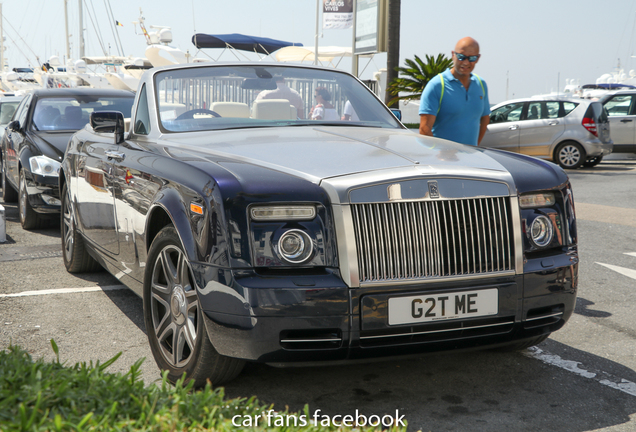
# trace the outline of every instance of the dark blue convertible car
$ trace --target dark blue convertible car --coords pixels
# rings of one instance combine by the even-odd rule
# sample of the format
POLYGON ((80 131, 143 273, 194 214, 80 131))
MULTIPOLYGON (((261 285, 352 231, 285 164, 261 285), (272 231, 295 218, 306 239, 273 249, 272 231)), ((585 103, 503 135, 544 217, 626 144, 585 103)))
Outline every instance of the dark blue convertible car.
POLYGON ((521 155, 462 145, 413 133, 405 128, 388 108, 353 75, 332 69, 259 63, 181 65, 149 70, 140 81, 128 132, 123 114, 116 112, 93 112, 89 125, 71 137, 59 176, 62 204, 62 237, 65 265, 72 273, 104 267, 143 298, 145 321, 151 348, 158 365, 175 381, 185 372, 199 386, 209 377, 215 385, 238 375, 246 360, 279 365, 348 361, 450 350, 495 347, 517 350, 539 343, 564 325, 573 312, 577 289, 578 261, 574 202, 568 177, 557 165, 521 155), (343 116, 343 109, 350 104, 356 115, 343 116))

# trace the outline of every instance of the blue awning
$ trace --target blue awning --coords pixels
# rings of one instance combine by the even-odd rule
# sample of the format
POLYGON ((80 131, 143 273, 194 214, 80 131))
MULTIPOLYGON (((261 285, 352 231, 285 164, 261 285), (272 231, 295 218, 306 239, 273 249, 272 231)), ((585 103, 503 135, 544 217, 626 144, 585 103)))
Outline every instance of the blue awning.
POLYGON ((603 83, 601 84, 587 84, 582 86, 583 89, 600 89, 607 90, 625 88, 636 88, 635 86, 626 84, 618 83, 603 83))
POLYGON ((269 54, 281 48, 291 46, 302 46, 302 44, 283 41, 267 38, 250 36, 239 34, 232 34, 214 35, 198 33, 193 36, 192 41, 197 48, 226 48, 230 47, 239 50, 255 52, 263 54, 269 54))

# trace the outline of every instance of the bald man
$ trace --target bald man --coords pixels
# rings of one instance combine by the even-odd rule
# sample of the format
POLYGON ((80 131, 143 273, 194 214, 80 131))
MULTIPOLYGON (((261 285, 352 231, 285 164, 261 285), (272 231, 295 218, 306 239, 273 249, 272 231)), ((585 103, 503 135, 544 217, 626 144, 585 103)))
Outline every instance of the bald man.
POLYGON ((480 51, 478 42, 469 36, 458 41, 452 54, 453 64, 451 68, 431 79, 422 93, 419 112, 420 116, 420 123, 419 132, 423 135, 433 136, 469 145, 477 146, 485 134, 489 120, 490 108, 487 85, 483 80, 472 72, 480 58, 480 51))

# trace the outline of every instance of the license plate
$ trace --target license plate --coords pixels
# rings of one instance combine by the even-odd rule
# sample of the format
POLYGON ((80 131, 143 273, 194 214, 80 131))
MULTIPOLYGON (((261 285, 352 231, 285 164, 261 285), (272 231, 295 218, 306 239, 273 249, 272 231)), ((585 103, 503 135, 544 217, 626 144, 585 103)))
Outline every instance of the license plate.
POLYGON ((494 315, 498 314, 498 289, 492 289, 423 295, 404 297, 394 297, 388 299, 388 319, 389 325, 407 324, 448 320, 494 315))

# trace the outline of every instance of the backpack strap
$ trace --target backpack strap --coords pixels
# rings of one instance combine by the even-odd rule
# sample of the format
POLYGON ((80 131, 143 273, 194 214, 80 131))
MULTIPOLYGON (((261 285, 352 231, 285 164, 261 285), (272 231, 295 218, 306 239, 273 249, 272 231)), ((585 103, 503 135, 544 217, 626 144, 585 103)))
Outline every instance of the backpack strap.
POLYGON ((473 74, 478 80, 482 89, 482 96, 485 97, 485 88, 482 79, 478 76, 479 75, 473 74))
MULTIPOLYGON (((441 76, 440 77, 441 83, 441 93, 438 108, 437 113, 438 115, 441 108, 441 105, 444 94, 445 83, 444 80, 442 73, 441 73, 437 75, 441 76)), ((485 97, 485 88, 482 80, 478 75, 474 74, 473 74, 478 80, 482 89, 482 97, 485 97)))
POLYGON ((445 84, 444 79, 442 73, 441 73, 437 75, 441 76, 440 77, 441 85, 441 93, 438 108, 437 113, 438 115, 441 108, 441 105, 444 93, 445 84))

